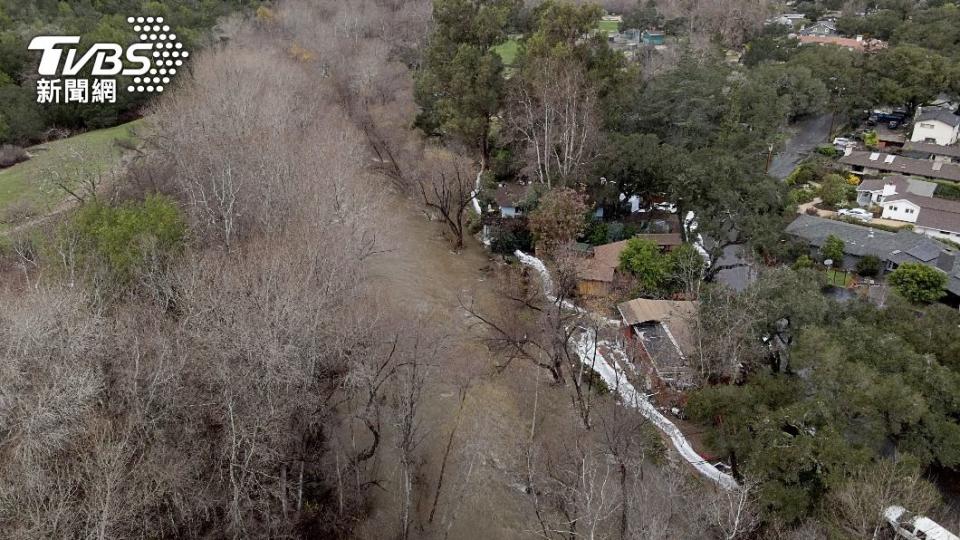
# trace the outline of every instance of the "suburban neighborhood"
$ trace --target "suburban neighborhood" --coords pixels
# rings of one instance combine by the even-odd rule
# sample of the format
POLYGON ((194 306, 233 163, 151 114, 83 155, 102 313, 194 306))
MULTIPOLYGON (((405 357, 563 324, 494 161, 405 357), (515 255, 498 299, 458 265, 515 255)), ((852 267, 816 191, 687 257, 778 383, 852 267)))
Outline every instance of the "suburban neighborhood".
POLYGON ((960 540, 960 2, 949 0, 172 0, 50 1, 0 0, 0 537, 21 540, 57 538, 283 539, 800 540, 960 540))

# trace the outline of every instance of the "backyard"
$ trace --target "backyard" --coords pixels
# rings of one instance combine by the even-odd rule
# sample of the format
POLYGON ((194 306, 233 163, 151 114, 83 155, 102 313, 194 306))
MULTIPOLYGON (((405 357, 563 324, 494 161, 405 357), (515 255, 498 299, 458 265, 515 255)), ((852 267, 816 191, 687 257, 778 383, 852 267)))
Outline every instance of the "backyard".
POLYGON ((827 282, 831 285, 841 287, 849 287, 853 285, 854 279, 854 274, 851 272, 835 269, 826 269, 827 282))

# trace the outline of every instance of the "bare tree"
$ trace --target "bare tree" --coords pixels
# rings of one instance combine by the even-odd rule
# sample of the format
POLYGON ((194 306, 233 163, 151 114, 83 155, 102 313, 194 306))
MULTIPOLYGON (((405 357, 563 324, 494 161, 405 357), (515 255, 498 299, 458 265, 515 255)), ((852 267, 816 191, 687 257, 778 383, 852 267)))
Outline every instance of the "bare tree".
POLYGON ((853 537, 862 538, 877 538, 881 530, 888 526, 883 514, 885 509, 892 505, 897 505, 917 514, 927 514, 939 504, 940 498, 936 488, 923 478, 919 470, 904 463, 896 459, 882 459, 870 466, 860 468, 854 472, 844 486, 830 494, 831 522, 853 537))
POLYGON ((596 94, 589 82, 583 68, 576 63, 555 58, 538 59, 538 61, 524 72, 524 76, 511 88, 506 120, 512 130, 524 141, 536 167, 535 174, 539 181, 550 187, 554 185, 573 185, 594 158, 597 126, 596 111, 596 94))
POLYGON ((427 154, 427 158, 416 178, 417 187, 424 205, 440 214, 453 238, 455 250, 459 251, 463 248, 464 228, 464 215, 476 197, 472 178, 463 174, 464 166, 456 157, 449 155, 440 149, 427 154))
POLYGON ((748 537, 760 526, 760 517, 756 507, 755 485, 745 484, 731 490, 717 489, 711 505, 714 512, 714 524, 720 536, 725 540, 748 537))

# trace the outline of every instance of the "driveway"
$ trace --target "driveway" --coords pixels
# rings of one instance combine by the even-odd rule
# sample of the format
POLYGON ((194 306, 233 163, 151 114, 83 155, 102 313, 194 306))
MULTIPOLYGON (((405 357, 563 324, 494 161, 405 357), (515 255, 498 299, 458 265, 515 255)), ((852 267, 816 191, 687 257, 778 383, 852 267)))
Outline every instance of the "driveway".
POLYGON ((773 157, 768 173, 778 179, 784 180, 802 159, 819 145, 828 141, 830 126, 830 113, 826 113, 801 120, 791 126, 792 135, 785 143, 784 150, 773 157))
POLYGON ((798 204, 797 213, 800 214, 806 214, 809 208, 816 208, 818 217, 823 217, 828 218, 835 217, 837 213, 833 211, 820 209, 814 207, 823 201, 818 197, 809 202, 799 205, 798 204))
MULTIPOLYGON (((792 135, 787 140, 783 151, 773 158, 768 174, 781 180, 786 178, 806 155, 828 139, 830 127, 830 114, 821 114, 800 121, 791 126, 792 135)), ((716 281, 738 291, 744 290, 757 276, 757 270, 753 261, 743 256, 744 246, 732 245, 725 248, 718 264, 723 265, 743 264, 745 265, 719 271, 716 276, 716 281)), ((712 239, 704 238, 707 249, 716 244, 712 239)), ((834 213, 822 211, 826 216, 834 213)))

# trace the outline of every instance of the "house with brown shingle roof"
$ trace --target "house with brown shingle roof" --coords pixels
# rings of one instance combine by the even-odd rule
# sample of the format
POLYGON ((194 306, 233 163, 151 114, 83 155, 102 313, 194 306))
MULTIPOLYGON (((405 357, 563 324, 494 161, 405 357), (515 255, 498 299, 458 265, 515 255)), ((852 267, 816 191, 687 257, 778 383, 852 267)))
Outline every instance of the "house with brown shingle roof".
POLYGON ((650 359, 658 378, 678 390, 683 390, 692 386, 696 377, 696 371, 692 367, 690 359, 694 357, 698 349, 695 332, 695 324, 698 302, 688 301, 658 300, 640 298, 619 304, 617 308, 633 342, 640 346, 650 359))
POLYGON ((903 147, 903 155, 911 158, 950 162, 955 163, 960 162, 960 145, 955 144, 945 146, 934 143, 922 142, 906 142, 903 147))
MULTIPOLYGON (((578 286, 577 291, 579 296, 605 296, 612 291, 612 287, 617 277, 617 270, 620 264, 620 255, 626 247, 629 240, 621 241, 595 246, 591 249, 586 250, 583 257, 578 260, 577 265, 578 286)), ((680 233, 664 233, 662 234, 640 234, 635 237, 650 241, 657 245, 661 251, 671 251, 683 243, 680 233)))
POLYGON ((906 176, 948 180, 960 183, 960 164, 921 159, 917 159, 880 152, 856 151, 849 151, 838 161, 855 173, 860 174, 875 175, 885 173, 891 173, 906 176))

